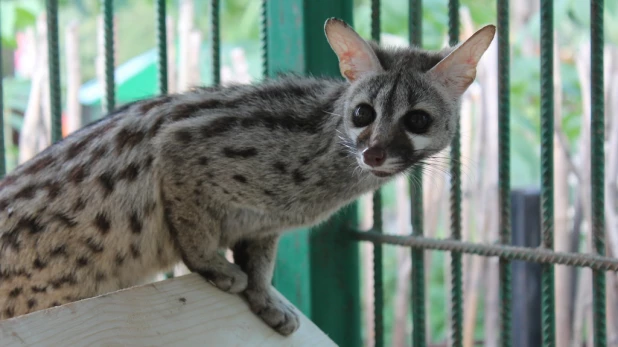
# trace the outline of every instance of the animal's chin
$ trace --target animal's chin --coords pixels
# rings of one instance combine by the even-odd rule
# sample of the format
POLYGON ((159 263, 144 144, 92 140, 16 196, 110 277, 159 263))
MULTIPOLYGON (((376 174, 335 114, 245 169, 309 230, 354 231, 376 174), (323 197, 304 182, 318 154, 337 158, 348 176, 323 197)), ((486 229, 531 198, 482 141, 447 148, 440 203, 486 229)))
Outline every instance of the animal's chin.
POLYGON ((398 172, 390 172, 375 170, 370 170, 371 173, 375 176, 381 178, 385 178, 393 176, 400 172, 396 171, 398 172))

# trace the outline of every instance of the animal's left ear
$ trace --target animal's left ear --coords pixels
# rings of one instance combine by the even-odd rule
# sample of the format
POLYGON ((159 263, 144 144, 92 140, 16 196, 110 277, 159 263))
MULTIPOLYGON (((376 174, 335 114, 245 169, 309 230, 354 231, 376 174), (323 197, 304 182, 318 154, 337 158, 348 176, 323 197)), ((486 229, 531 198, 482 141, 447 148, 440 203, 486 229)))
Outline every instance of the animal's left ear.
POLYGON ((488 25, 480 29, 461 45, 454 50, 431 69, 428 73, 443 84, 454 98, 460 97, 467 89, 474 80, 476 76, 476 68, 480 59, 489 46, 494 37, 496 29, 495 25, 488 25))

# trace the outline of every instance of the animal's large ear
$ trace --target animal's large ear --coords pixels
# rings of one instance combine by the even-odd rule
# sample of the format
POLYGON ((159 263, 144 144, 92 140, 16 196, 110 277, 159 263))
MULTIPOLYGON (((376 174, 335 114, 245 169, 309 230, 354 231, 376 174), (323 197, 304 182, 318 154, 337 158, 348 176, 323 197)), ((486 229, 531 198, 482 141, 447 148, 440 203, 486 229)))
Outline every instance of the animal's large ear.
POLYGON ((443 84, 450 93, 453 98, 458 98, 463 94, 474 80, 476 76, 476 68, 480 59, 491 43, 494 37, 496 29, 495 25, 488 25, 480 29, 461 45, 454 50, 431 69, 428 73, 443 84))
POLYGON ((351 82, 368 73, 384 71, 375 53, 368 43, 364 40, 348 25, 343 21, 335 18, 331 18, 326 21, 324 30, 328 41, 331 47, 339 59, 339 65, 341 73, 347 80, 351 82))

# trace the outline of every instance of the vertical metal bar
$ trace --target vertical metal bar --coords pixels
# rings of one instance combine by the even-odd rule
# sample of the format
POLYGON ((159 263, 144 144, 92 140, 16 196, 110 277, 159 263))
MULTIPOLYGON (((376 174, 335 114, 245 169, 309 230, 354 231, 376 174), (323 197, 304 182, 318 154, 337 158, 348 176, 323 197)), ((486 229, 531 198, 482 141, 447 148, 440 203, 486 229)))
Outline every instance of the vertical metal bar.
MULTIPOLYGON (((379 347, 384 347, 384 325, 383 312, 384 306, 383 263, 383 249, 381 244, 373 244, 373 261, 374 283, 374 327, 375 341, 374 346, 379 347)), ((377 191, 373 197, 373 230, 381 233, 383 228, 382 215, 382 201, 380 191, 377 191)))
MULTIPOLYGON (((383 246, 378 244, 373 244, 373 251, 374 290, 374 321, 375 347, 384 347, 384 325, 383 312, 384 308, 383 299, 383 246)), ((371 0, 371 39, 380 43, 380 31, 381 27, 380 14, 380 0, 371 0)), ((382 222, 382 201, 379 189, 373 196, 373 229, 377 232, 382 232, 383 223, 382 222)))
POLYGON ((168 94, 168 67, 167 44, 167 34, 166 11, 166 0, 156 0, 156 7, 157 39, 158 59, 158 85, 160 94, 168 94))
MULTIPOLYGON (((553 133, 554 129, 553 74, 553 0, 541 0, 541 91, 541 199, 542 221, 542 247, 553 250, 554 212, 553 197, 554 193, 553 176, 553 133)), ((555 346, 555 318, 554 285, 554 265, 544 265, 542 269, 542 294, 541 298, 543 346, 555 346)))
POLYGON ((213 85, 220 85, 220 26, 219 24, 220 4, 219 0, 211 0, 211 26, 212 54, 212 63, 213 85))
MULTIPOLYGON (((5 158, 4 127, 4 108, 3 79, 4 75, 3 74, 2 46, 0 43, 0 178, 4 177, 6 170, 5 158)), ((2 17, 1 4, 0 5, 0 21, 2 17)), ((2 26, 0 22, 0 29, 2 26)))
POLYGON ((52 144, 62 139, 61 116, 61 95, 60 82, 59 59, 58 21, 58 0, 47 0, 47 25, 49 72, 49 80, 51 111, 51 132, 52 144))
MULTIPOLYGON (((511 244, 511 207, 510 184, 510 57, 509 34, 509 0, 498 0, 497 4, 498 28, 498 116, 499 132, 498 136, 499 148, 499 171, 498 176, 500 211, 500 244, 511 244)), ((501 257, 499 261, 499 288, 501 329, 500 334, 500 345, 507 347, 512 346, 512 289, 511 262, 501 257)))
MULTIPOLYGON (((591 0, 591 112, 591 169, 592 217, 592 232, 594 248, 599 255, 605 255, 604 174, 605 169, 604 156, 604 112, 604 45, 603 14, 604 4, 603 0, 591 0)), ((606 323, 605 271, 593 271, 593 322, 594 346, 607 346, 606 323)))
MULTIPOLYGON (((412 269, 411 280, 411 301, 412 323, 412 346, 424 346, 426 342, 425 308, 424 253, 422 250, 411 250, 412 269)), ((409 181, 410 187, 412 227, 415 235, 422 236, 424 232, 423 228, 424 224, 423 217, 423 203, 422 166, 417 166, 413 168, 412 176, 409 181)), ((409 24, 409 32, 410 44, 421 47, 422 45, 422 0, 409 0, 410 13, 409 24)))
POLYGON ((261 24, 260 31, 261 52, 262 56, 261 55, 262 61, 262 78, 267 78, 268 76, 268 30, 268 18, 267 13, 268 5, 267 7, 268 0, 262 0, 261 8, 261 12, 260 23, 261 24))
MULTIPOLYGON (((452 182, 450 195, 451 223, 451 238, 456 239, 461 239, 462 221, 462 206, 461 169, 461 144, 460 125, 458 122, 456 133, 451 145, 451 182, 452 182)), ((451 304, 452 308, 451 326, 453 346, 462 346, 463 340, 463 299, 462 254, 458 252, 451 252, 452 290, 451 304)), ((459 0, 449 0, 448 8, 449 22, 449 43, 452 47, 457 44, 459 40, 459 0)))
POLYGON ((113 6, 113 0, 103 0, 102 13, 103 11, 104 35, 104 49, 105 53, 104 56, 105 84, 104 111, 107 113, 111 113, 115 108, 115 90, 114 61, 114 29, 113 6))

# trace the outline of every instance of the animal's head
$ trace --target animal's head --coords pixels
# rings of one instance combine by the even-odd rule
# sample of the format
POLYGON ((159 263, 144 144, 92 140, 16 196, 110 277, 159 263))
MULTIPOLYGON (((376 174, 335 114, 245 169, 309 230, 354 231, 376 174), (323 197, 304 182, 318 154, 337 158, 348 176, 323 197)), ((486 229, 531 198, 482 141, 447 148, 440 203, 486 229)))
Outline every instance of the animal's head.
POLYGON ((482 28, 461 45, 438 52, 431 52, 413 48, 386 49, 364 40, 349 26, 343 21, 332 18, 325 23, 325 33, 331 47, 337 55, 341 72, 350 84, 346 95, 343 114, 347 145, 354 152, 361 168, 370 171, 377 176, 384 177, 402 172, 415 163, 444 149, 451 141, 457 129, 459 104, 461 97, 476 77, 476 67, 481 57, 490 45, 495 33, 495 26, 489 25, 482 28))

